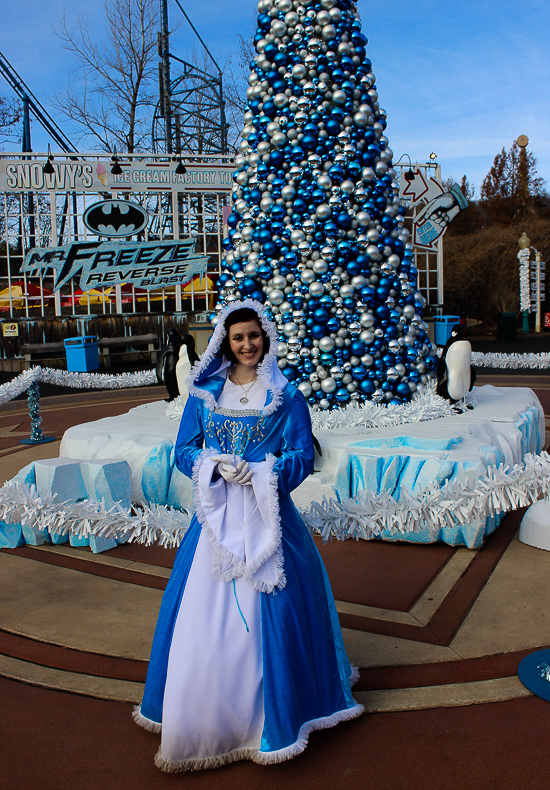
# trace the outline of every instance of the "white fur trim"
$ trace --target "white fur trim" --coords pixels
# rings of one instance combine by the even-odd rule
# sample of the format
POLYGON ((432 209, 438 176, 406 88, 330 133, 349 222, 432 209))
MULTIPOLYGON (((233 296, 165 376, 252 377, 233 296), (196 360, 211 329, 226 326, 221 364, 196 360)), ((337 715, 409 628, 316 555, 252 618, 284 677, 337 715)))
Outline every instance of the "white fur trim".
POLYGON ((272 539, 262 552, 256 556, 249 565, 219 542, 209 523, 201 502, 200 485, 200 471, 205 461, 221 453, 208 447, 200 452, 194 463, 192 477, 194 503, 196 516, 206 535, 212 548, 212 571, 214 578, 228 582, 241 576, 259 592, 272 593, 275 588, 282 589, 286 584, 282 546, 278 492, 278 475, 272 470, 277 458, 269 453, 264 460, 268 467, 269 501, 269 510, 273 533, 272 539), (275 560, 275 582, 269 582, 256 575, 263 565, 272 556, 275 560), (227 561, 231 566, 228 570, 223 570, 227 561))
POLYGON ((359 717, 364 711, 364 706, 360 704, 356 703, 354 707, 343 710, 326 717, 319 718, 306 723, 301 727, 296 741, 289 746, 279 750, 271 752, 264 752, 258 751, 251 759, 256 763, 265 765, 278 763, 291 759, 304 751, 308 744, 309 734, 315 730, 326 729, 334 726, 343 721, 347 721, 359 717))
POLYGON ((202 758, 193 758, 177 761, 173 761, 165 760, 161 755, 161 750, 160 748, 155 757, 155 764, 161 771, 172 773, 218 768, 236 761, 247 759, 252 759, 257 752, 255 748, 248 747, 233 750, 225 754, 202 758))
POLYGON ((162 729, 161 723, 156 722, 147 718, 142 715, 141 710, 141 706, 139 705, 134 707, 132 714, 132 718, 137 725, 148 731, 156 733, 160 733, 162 729))
POLYGON ((241 577, 245 572, 245 563, 235 554, 220 544, 209 523, 202 506, 200 491, 200 471, 205 461, 213 456, 220 455, 220 452, 207 447, 198 455, 193 467, 192 481, 193 487, 193 496, 196 516, 204 531, 212 548, 212 572, 215 579, 228 582, 235 578, 241 577), (232 564, 233 569, 225 572, 222 569, 225 560, 232 564))
POLYGON ((350 669, 351 669, 350 680, 350 686, 352 687, 359 681, 360 677, 360 672, 359 667, 352 666, 350 669))
POLYGON ((343 721, 347 721, 359 717, 364 711, 364 706, 357 703, 354 707, 340 711, 329 716, 316 719, 305 723, 300 729, 297 740, 287 747, 271 752, 264 752, 250 747, 233 750, 225 754, 202 758, 195 758, 179 761, 169 761, 162 758, 160 748, 155 758, 155 763, 157 767, 166 772, 179 772, 199 770, 220 767, 239 760, 249 759, 255 763, 265 765, 274 764, 286 761, 296 756, 304 751, 308 744, 309 734, 313 731, 332 727, 343 721))
POLYGON ((280 515, 278 489, 278 474, 272 470, 277 459, 274 455, 268 454, 265 459, 269 472, 269 506, 273 529, 273 538, 267 547, 251 563, 246 565, 245 579, 260 592, 272 593, 275 588, 282 589, 286 586, 286 577, 284 571, 284 560, 282 546, 282 535, 280 523, 280 515), (269 558, 274 557, 276 564, 276 580, 273 584, 257 579, 254 575, 269 558))

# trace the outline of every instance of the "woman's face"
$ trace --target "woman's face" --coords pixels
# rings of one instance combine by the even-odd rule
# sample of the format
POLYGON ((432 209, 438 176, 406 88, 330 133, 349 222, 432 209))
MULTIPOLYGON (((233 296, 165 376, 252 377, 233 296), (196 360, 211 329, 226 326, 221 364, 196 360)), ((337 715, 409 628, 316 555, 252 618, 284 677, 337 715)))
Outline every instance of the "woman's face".
POLYGON ((229 328, 229 340, 230 348, 238 363, 247 367, 253 367, 257 365, 262 355, 264 342, 262 333, 258 321, 251 320, 246 322, 236 323, 229 328))

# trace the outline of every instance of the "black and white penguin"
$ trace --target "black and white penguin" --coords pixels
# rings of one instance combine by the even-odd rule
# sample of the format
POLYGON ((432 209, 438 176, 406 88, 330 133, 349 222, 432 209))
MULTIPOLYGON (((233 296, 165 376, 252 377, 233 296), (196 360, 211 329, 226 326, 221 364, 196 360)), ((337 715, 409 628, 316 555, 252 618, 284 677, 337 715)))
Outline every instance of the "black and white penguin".
POLYGON ((179 393, 176 372, 176 368, 178 361, 180 348, 182 344, 182 339, 176 329, 169 329, 167 332, 167 344, 162 353, 157 363, 156 373, 158 381, 165 384, 169 395, 168 403, 178 397, 179 393))
POLYGON ((459 324, 455 324, 452 329, 450 337, 444 347, 437 369, 437 394, 453 403, 461 401, 474 386, 476 375, 475 370, 471 363, 471 345, 464 337, 463 327, 459 324))
POLYGON ((195 341, 192 335, 188 334, 184 334, 181 338, 181 344, 179 352, 179 358, 176 367, 176 375, 179 393, 186 402, 188 395, 187 386, 185 382, 190 373, 193 364, 199 359, 199 355, 195 352, 195 341))

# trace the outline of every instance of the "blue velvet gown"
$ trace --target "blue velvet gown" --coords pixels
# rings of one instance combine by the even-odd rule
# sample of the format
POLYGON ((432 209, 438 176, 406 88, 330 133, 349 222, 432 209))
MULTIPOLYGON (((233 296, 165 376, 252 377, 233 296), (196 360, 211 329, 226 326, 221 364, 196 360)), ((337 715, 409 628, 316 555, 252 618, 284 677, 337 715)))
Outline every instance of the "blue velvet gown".
MULTIPOLYGON (((207 373, 196 383, 201 389, 200 398, 190 395, 183 415, 175 449, 177 467, 192 478, 203 454, 211 451, 236 454, 253 464, 271 457, 277 486, 284 581, 269 592, 261 592, 261 660, 263 671, 263 730, 258 748, 238 750, 170 765, 157 754, 157 765, 167 771, 191 770, 218 766, 236 759, 250 759, 259 763, 275 763, 291 758, 306 748, 309 731, 329 727, 362 714, 363 708, 353 700, 350 688, 351 671, 327 574, 320 556, 290 497, 290 493, 312 472, 314 455, 309 410, 303 394, 289 382, 269 408, 274 394, 268 390, 265 409, 257 411, 229 411, 212 406, 224 388, 225 376, 207 373)), ((202 527, 196 513, 178 551, 171 576, 164 595, 155 633, 143 701, 134 716, 137 723, 151 730, 161 731, 163 702, 170 649, 176 620, 202 527)))

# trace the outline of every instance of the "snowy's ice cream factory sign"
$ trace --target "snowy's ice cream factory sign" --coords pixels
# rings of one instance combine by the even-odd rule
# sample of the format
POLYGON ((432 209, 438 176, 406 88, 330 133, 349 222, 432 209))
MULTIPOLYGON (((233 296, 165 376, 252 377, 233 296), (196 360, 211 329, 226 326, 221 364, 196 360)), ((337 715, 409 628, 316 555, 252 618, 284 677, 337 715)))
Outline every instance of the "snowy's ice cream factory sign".
POLYGON ((0 160, 0 190, 10 192, 33 191, 49 191, 104 192, 108 190, 119 192, 156 192, 160 191, 193 192, 229 192, 232 187, 233 164, 217 164, 185 165, 185 173, 176 172, 179 163, 157 161, 119 162, 122 172, 116 175, 111 173, 112 163, 108 161, 64 160, 55 159, 52 163, 54 173, 43 173, 43 161, 15 160, 0 160))

